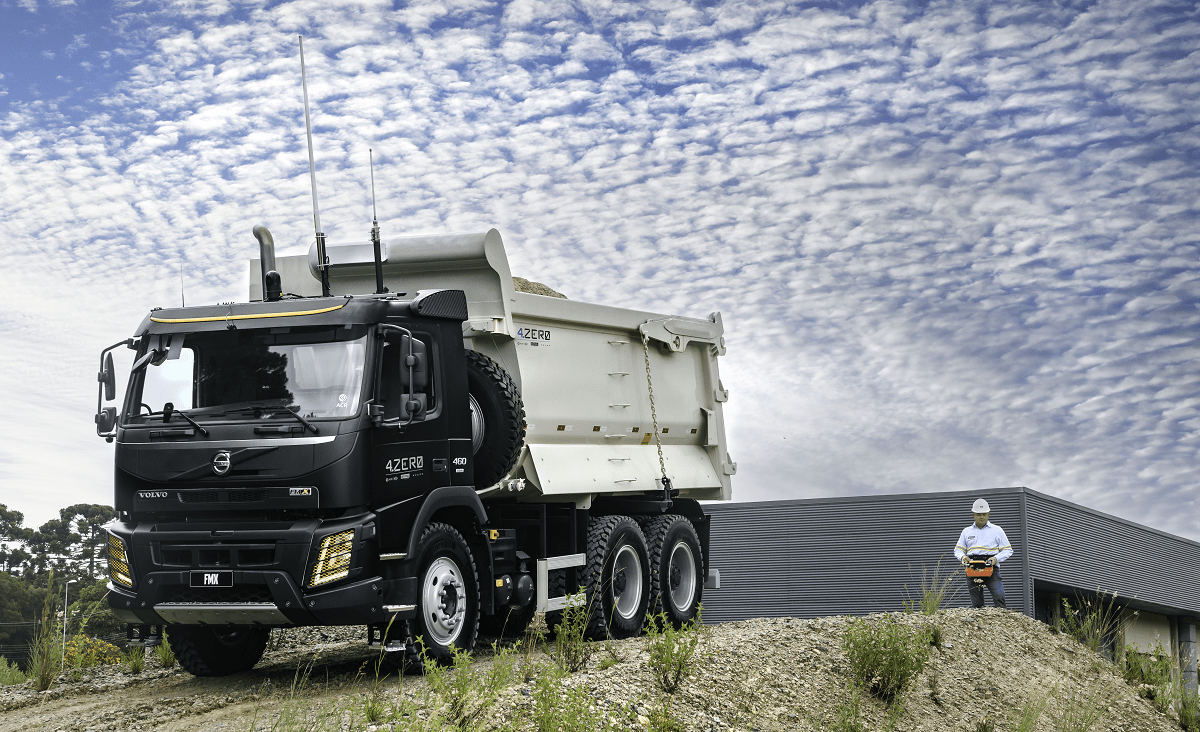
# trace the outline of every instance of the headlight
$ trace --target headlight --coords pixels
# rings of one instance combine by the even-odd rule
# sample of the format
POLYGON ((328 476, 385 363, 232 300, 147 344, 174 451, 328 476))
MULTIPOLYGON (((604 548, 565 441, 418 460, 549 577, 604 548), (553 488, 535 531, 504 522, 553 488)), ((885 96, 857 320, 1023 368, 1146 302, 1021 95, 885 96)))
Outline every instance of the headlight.
POLYGON ((345 578, 349 573, 355 529, 351 529, 325 537, 321 542, 319 551, 308 582, 308 587, 314 587, 336 581, 345 578))
POLYGON ((127 553, 122 539, 109 532, 108 539, 108 561, 111 580, 116 584, 131 588, 133 584, 127 553))

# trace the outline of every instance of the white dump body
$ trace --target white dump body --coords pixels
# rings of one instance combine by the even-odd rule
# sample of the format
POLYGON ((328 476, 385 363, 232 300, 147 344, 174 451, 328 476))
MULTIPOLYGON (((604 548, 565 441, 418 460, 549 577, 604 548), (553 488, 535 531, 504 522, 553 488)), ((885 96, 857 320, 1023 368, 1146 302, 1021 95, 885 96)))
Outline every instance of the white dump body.
MULTIPOLYGON (((681 495, 698 499, 729 500, 735 465, 727 454, 722 405, 728 399, 719 377, 716 357, 725 353, 720 313, 702 319, 661 315, 515 291, 500 234, 494 229, 484 233, 421 236, 384 240, 384 281, 390 291, 413 296, 419 290, 450 288, 466 292, 470 320, 464 323, 465 345, 492 357, 511 374, 521 390, 528 425, 523 453, 511 475, 492 490, 516 490, 527 499, 574 501, 584 506, 600 494, 636 494, 661 489, 659 456, 653 427, 656 415, 666 473, 681 495), (649 384, 653 385, 654 409, 652 413, 649 384)), ((331 295, 368 295, 376 289, 371 243, 328 246, 331 295)), ((276 258, 284 293, 320 295, 315 244, 309 256, 276 258)), ((250 300, 262 300, 259 260, 250 261, 250 300)))

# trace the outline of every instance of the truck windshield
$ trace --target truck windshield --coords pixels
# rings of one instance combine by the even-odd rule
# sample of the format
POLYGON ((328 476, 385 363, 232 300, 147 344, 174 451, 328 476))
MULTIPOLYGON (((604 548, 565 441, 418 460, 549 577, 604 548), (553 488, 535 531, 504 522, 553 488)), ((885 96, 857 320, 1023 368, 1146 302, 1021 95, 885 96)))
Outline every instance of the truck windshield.
POLYGON ((344 418, 358 413, 365 361, 366 331, 364 327, 348 328, 280 328, 256 330, 245 329, 184 334, 182 348, 171 348, 178 356, 148 366, 135 376, 133 409, 129 410, 133 424, 147 420, 149 412, 161 412, 169 402, 175 410, 186 410, 193 419, 262 419, 280 415, 284 408, 308 418, 344 418))

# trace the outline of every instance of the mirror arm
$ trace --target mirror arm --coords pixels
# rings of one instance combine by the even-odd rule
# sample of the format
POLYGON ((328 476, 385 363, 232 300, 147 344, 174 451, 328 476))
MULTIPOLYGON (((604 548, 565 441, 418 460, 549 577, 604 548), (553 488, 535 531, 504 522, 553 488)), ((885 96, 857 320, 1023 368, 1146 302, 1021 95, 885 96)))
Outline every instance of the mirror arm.
POLYGON ((408 386, 405 396, 405 409, 409 415, 408 421, 400 424, 397 417, 395 426, 384 421, 382 426, 394 426, 402 428, 412 424, 417 412, 409 409, 409 405, 414 401, 414 387, 413 370, 415 362, 413 354, 413 343, 415 336, 407 329, 393 324, 381 323, 379 325, 381 334, 383 330, 395 330, 409 337, 409 352, 404 361, 409 373, 408 386))

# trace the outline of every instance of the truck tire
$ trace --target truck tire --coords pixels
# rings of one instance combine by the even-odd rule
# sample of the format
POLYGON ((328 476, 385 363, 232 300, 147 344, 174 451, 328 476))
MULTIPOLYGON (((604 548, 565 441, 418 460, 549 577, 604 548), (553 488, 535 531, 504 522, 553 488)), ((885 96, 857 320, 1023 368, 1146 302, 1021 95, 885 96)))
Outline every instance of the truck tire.
POLYGON ((173 653, 182 667, 194 676, 203 677, 225 676, 252 668, 263 656, 271 629, 258 626, 211 626, 173 625, 167 627, 167 639, 173 653))
POLYGON ((474 455, 474 476, 476 486, 485 487, 493 485, 506 475, 516 463, 523 443, 526 426, 522 399, 517 387, 507 372, 490 357, 472 350, 466 350, 466 369, 472 421, 472 447, 474 455))
POLYGON ((586 570, 588 619, 587 636, 596 640, 611 638, 618 639, 634 637, 640 634, 647 612, 649 595, 648 556, 645 538, 636 521, 626 516, 603 516, 589 520, 586 570))
POLYGON ((656 616, 663 614, 677 628, 695 617, 702 598, 703 583, 701 576, 703 561, 699 539, 691 522, 682 516, 670 514, 654 518, 643 527, 648 542, 650 577, 650 614, 656 616))
POLYGON ((444 523, 431 523, 423 531, 416 554, 419 580, 418 613, 412 624, 414 639, 422 637, 426 654, 441 665, 453 664, 454 650, 470 653, 473 649, 478 631, 480 609, 480 591, 475 563, 468 544, 454 527, 444 523))

